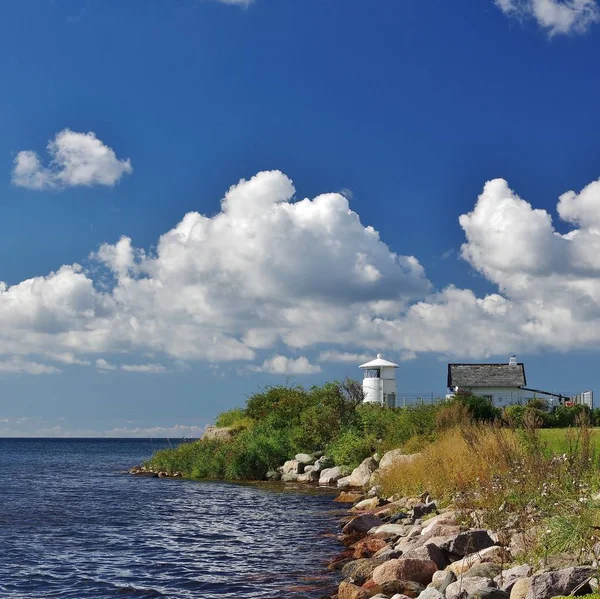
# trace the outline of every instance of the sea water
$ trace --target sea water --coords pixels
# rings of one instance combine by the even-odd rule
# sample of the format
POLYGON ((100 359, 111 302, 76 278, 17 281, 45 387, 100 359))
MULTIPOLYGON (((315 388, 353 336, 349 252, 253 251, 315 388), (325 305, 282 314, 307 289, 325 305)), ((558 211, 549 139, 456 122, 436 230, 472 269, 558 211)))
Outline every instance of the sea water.
POLYGON ((333 532, 337 524, 329 495, 286 492, 270 487, 130 476, 123 471, 138 464, 157 450, 168 446, 168 440, 58 439, 0 439, 0 597, 16 598, 182 598, 317 598, 332 591, 333 576, 326 574, 324 563, 339 550, 336 540, 324 533, 333 532))

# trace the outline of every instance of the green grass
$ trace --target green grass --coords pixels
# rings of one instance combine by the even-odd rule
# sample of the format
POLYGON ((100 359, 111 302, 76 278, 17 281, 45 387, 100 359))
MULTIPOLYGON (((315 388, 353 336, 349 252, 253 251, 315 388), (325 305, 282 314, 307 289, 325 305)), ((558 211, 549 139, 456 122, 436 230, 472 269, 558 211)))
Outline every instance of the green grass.
MULTIPOLYGON (((549 451, 554 454, 560 454, 567 453, 568 447, 568 434, 569 428, 553 428, 549 429, 540 429, 539 433, 542 441, 546 444, 549 451)), ((593 428, 593 437, 594 443, 597 439, 597 432, 600 428, 593 428)))

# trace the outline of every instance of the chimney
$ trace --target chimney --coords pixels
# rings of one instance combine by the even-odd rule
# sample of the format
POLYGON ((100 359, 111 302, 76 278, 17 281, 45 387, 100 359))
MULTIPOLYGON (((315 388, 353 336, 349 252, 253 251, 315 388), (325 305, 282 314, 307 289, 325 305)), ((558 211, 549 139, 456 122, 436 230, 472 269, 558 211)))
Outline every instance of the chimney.
POLYGON ((512 366, 517 366, 517 362, 516 355, 514 355, 510 357, 509 361, 509 365, 512 366))

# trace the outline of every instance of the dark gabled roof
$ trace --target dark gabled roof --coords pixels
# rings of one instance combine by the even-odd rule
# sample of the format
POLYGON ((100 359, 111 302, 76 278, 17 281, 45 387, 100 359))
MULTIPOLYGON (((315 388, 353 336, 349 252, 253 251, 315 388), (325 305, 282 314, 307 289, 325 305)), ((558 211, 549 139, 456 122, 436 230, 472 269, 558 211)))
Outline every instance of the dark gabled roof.
POLYGON ((505 363, 499 364, 448 364, 448 377, 447 386, 450 388, 457 387, 461 388, 476 387, 520 387, 526 385, 526 377, 523 363, 512 365, 505 363))

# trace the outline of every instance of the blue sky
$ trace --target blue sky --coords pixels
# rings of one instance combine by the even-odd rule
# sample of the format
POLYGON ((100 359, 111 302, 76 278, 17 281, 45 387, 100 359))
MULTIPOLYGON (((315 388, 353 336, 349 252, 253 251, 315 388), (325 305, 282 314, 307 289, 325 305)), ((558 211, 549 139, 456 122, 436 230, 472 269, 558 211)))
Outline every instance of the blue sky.
POLYGON ((597 149, 600 37, 600 9, 596 0, 454 0, 409 1, 297 0, 138 2, 21 2, 0 6, 0 156, 0 282, 0 435, 57 434, 195 434, 219 412, 239 404, 258 387, 291 380, 307 385, 358 374, 357 364, 379 352, 401 364, 398 374, 400 392, 444 392, 446 361, 502 360, 514 352, 525 362, 530 385, 569 393, 599 388, 596 362, 600 356, 600 166, 597 149))

